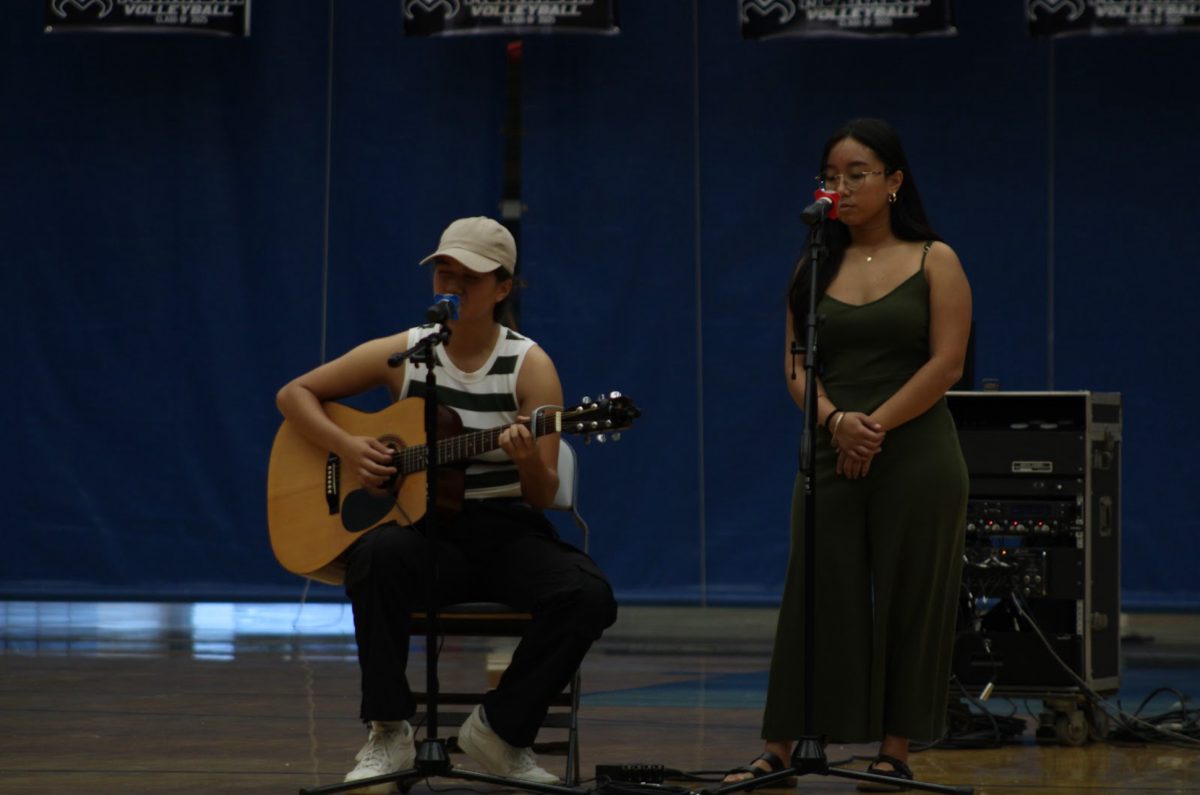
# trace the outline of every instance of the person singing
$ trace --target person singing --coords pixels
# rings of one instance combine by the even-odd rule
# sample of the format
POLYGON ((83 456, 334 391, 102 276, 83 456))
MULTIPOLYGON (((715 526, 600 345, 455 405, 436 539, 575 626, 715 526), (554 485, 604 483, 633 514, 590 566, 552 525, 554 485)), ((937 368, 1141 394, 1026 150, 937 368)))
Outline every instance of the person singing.
MULTIPOLYGON (((837 742, 880 742, 868 771, 896 778, 898 788, 914 777, 907 763, 910 741, 939 739, 943 731, 962 561, 968 476, 944 394, 962 375, 971 322, 971 293, 955 250, 940 240, 927 221, 914 177, 897 133, 885 121, 858 118, 845 124, 825 143, 817 185, 838 194, 837 220, 824 221, 828 252, 818 270, 819 357, 816 382, 815 581, 813 626, 805 627, 804 582, 805 521, 803 475, 797 479, 793 493, 791 553, 779 616, 762 727, 765 753, 725 778, 737 782, 785 768, 797 737, 818 735, 837 742), (812 665, 812 726, 803 725, 805 665, 812 665), (804 632, 814 632, 815 657, 804 659, 804 632)), ((787 386, 798 407, 805 404, 805 379, 791 377, 804 360, 792 353, 794 341, 805 339, 803 324, 809 307, 810 263, 804 255, 790 282, 785 332, 787 386)), ((859 789, 876 790, 881 786, 862 782, 859 789)))
MULTIPOLYGON (((438 403, 457 411, 467 428, 484 429, 508 425, 499 438, 500 450, 472 458, 466 471, 464 508, 453 521, 437 523, 438 588, 440 602, 501 601, 534 617, 498 684, 460 727, 457 743, 475 763, 494 775, 541 783, 557 783, 560 779, 540 766, 530 748, 553 698, 570 682, 591 644, 616 620, 616 605, 610 585, 590 556, 560 540, 542 510, 552 504, 558 485, 558 433, 534 438, 522 421, 540 407, 562 405, 562 388, 551 358, 535 342, 500 323, 513 288, 517 246, 508 229, 487 217, 457 219, 444 230, 437 250, 421 262, 431 265, 434 293, 458 296, 459 314, 445 323, 453 334, 435 353, 438 403)), ((410 526, 386 524, 368 532, 346 552, 345 590, 352 604, 361 679, 360 717, 371 729, 346 782, 411 769, 415 752, 410 719, 417 707, 405 677, 412 611, 425 609, 429 563, 424 521, 410 526)), ((378 487, 395 475, 391 450, 376 438, 351 436, 331 420, 321 405, 383 385, 395 399, 424 395, 424 369, 411 364, 389 367, 388 358, 436 330, 431 324, 367 342, 286 384, 276 396, 279 409, 311 442, 334 453, 368 487, 378 487)), ((389 792, 391 783, 353 791, 389 792)))

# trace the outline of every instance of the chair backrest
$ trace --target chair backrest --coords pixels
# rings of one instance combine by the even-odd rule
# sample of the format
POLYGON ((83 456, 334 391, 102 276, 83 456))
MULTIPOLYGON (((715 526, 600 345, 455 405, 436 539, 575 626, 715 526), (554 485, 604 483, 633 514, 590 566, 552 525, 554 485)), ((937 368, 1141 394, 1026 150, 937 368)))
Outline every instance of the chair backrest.
POLYGON ((577 506, 578 471, 576 453, 570 444, 564 439, 560 437, 560 445, 557 469, 559 478, 558 490, 551 506, 552 509, 565 511, 569 512, 582 533, 582 548, 587 552, 589 535, 589 527, 579 512, 577 506))
POLYGON ((557 468, 559 479, 558 489, 551 507, 557 510, 572 511, 575 506, 577 483, 577 469, 575 452, 568 442, 560 437, 560 442, 557 468))

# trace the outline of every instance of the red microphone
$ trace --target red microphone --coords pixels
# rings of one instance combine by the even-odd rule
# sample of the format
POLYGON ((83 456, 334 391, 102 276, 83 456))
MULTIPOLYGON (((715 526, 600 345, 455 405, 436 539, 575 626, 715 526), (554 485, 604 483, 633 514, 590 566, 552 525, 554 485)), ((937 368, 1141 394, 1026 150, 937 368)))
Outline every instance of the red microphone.
POLYGON ((811 225, 823 219, 836 219, 838 215, 838 207, 841 194, 817 188, 814 192, 815 201, 802 211, 801 217, 804 222, 811 225))

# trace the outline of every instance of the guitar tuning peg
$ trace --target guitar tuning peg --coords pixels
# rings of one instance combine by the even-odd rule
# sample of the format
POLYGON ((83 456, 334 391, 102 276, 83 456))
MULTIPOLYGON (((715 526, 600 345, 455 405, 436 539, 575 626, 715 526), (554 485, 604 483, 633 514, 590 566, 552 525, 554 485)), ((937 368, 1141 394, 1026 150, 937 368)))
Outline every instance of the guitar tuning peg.
POLYGON ((582 405, 588 405, 592 402, 591 401, 590 397, 586 396, 584 396, 580 401, 582 405))
POLYGON ((621 438, 621 434, 618 430, 617 432, 613 432, 610 436, 611 440, 615 442, 619 442, 621 438))
POLYGON ((619 399, 622 395, 618 390, 610 392, 608 397, 613 400, 619 399))
POLYGON ((607 441, 607 437, 604 433, 600 433, 595 436, 598 443, 603 444, 607 441))
POLYGON ((605 419, 604 425, 607 429, 613 427, 613 423, 611 419, 607 419, 606 421, 605 419))
POLYGON ((589 422, 589 426, 591 430, 598 430, 600 426, 599 422, 595 421, 589 422))

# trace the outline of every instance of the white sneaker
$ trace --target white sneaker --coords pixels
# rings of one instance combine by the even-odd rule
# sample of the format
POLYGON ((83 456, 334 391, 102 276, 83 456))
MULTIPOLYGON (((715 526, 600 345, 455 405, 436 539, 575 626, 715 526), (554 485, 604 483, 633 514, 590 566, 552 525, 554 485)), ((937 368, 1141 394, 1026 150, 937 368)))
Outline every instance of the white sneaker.
POLYGON ((561 784, 561 779, 538 765, 535 754, 528 748, 517 748, 508 744, 483 722, 481 715, 482 705, 476 707, 459 730, 457 741, 460 748, 475 762, 493 775, 537 783, 550 784, 561 784))
MULTIPOLYGON (((415 749, 411 725, 406 721, 401 721, 398 728, 379 730, 372 728, 368 740, 356 756, 357 766, 345 776, 345 782, 394 773, 414 767, 415 749)), ((371 795, 382 795, 396 791, 396 782, 388 782, 350 790, 355 793, 367 793, 371 795)))

